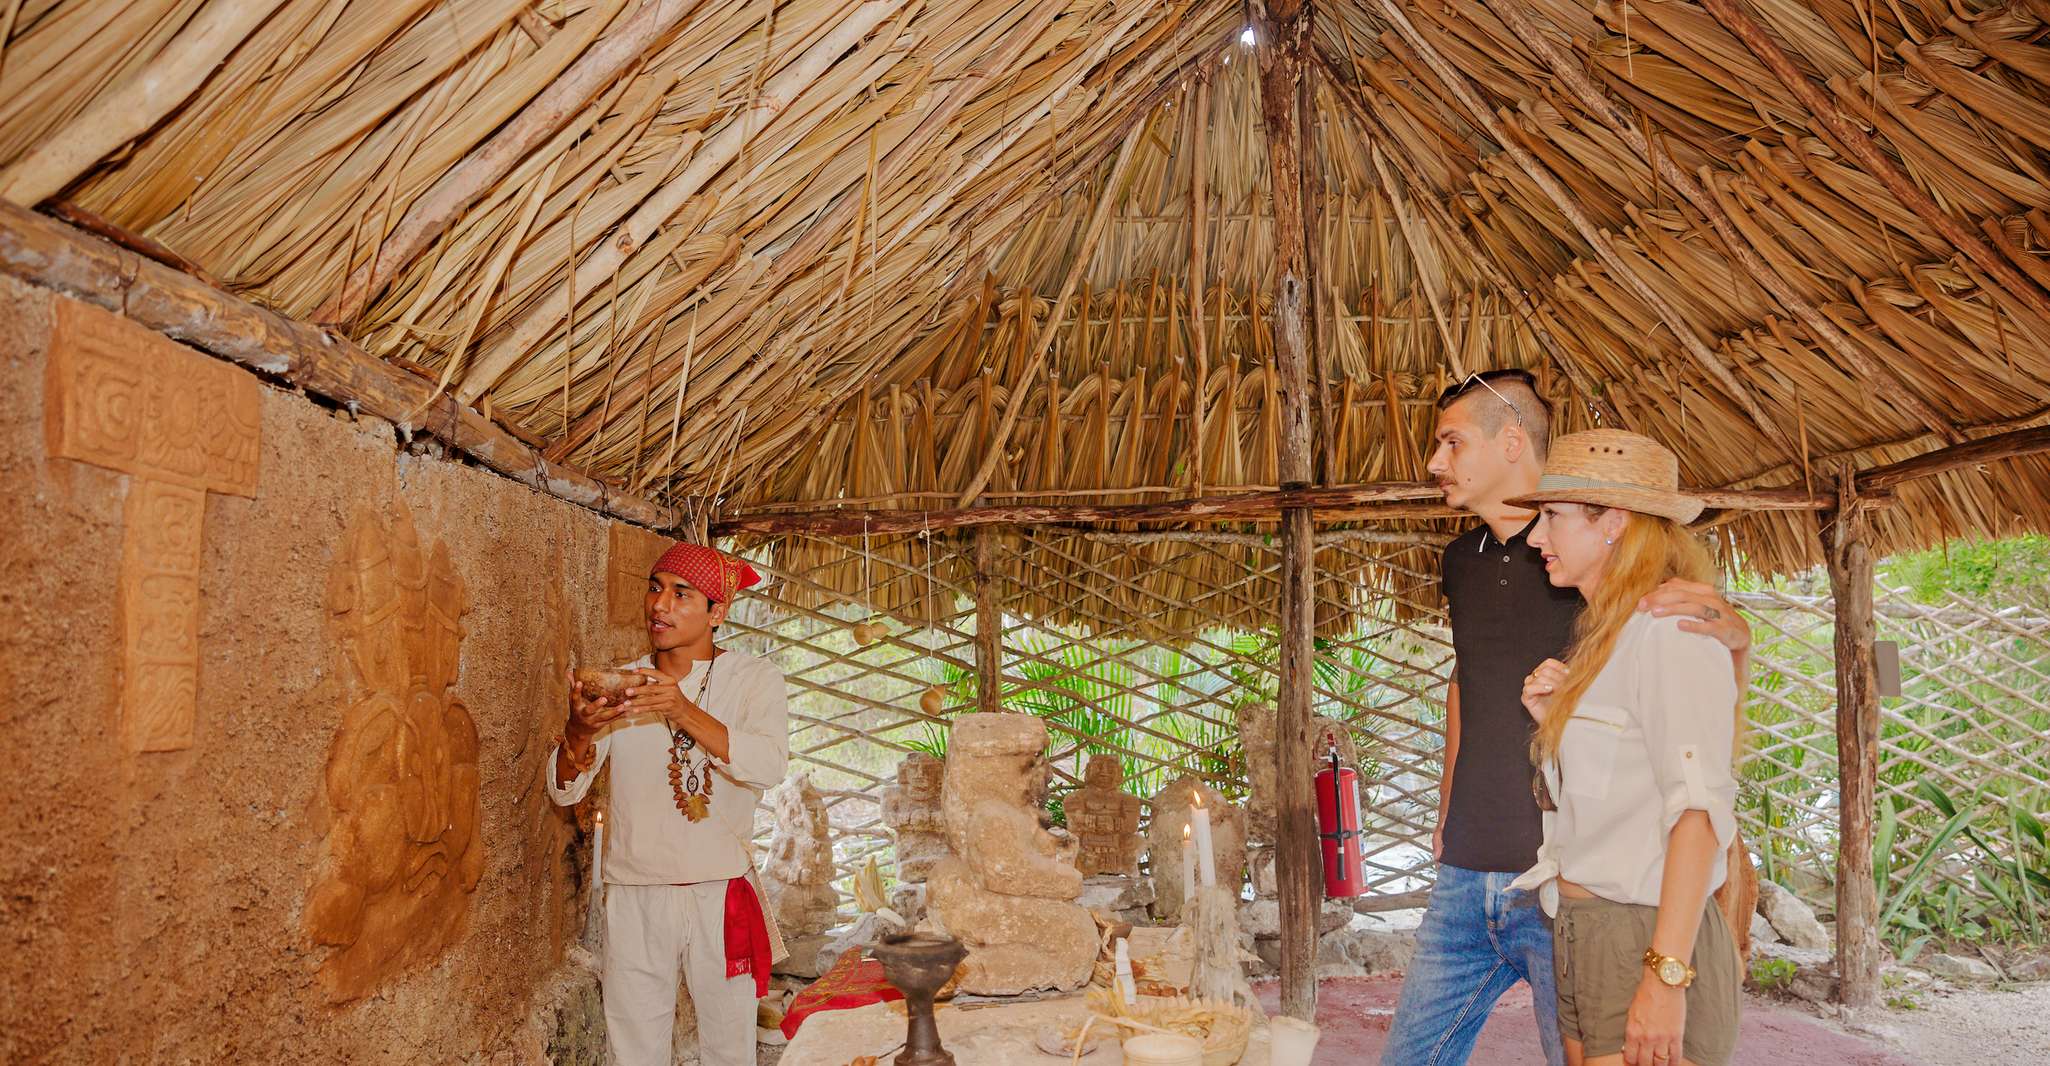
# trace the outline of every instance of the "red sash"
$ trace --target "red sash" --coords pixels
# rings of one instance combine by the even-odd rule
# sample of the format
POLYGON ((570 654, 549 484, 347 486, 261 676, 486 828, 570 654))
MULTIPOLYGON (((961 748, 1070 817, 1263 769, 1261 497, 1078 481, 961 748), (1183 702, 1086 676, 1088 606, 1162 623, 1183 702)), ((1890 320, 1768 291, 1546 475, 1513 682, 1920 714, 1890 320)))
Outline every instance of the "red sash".
POLYGON ((768 931, 761 903, 753 888, 745 878, 733 878, 727 882, 724 929, 727 978, 751 973, 755 979, 756 999, 766 996, 771 967, 768 931))

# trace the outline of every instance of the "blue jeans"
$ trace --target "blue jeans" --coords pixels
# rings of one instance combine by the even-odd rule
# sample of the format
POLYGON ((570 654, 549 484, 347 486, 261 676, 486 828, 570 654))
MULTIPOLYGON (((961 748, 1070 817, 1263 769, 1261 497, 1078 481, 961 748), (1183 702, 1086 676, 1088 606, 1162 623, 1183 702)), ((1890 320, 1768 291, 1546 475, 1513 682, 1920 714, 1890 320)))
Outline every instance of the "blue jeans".
POLYGON ((1480 872, 1441 864, 1381 1062, 1382 1066, 1460 1066, 1468 1061, 1495 1002, 1521 979, 1531 985, 1539 1034, 1550 1066, 1563 1066, 1564 1055, 1558 1027, 1551 926, 1534 893, 1506 889, 1516 874, 1480 872))

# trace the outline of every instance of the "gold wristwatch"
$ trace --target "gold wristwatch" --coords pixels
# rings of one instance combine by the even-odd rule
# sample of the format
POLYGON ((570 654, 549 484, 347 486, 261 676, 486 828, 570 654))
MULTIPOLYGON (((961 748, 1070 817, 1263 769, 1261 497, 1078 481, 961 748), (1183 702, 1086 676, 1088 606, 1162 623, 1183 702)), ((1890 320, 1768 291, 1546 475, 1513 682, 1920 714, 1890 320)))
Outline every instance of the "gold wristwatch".
POLYGON ((1680 959, 1660 954, 1655 948, 1647 948, 1644 957, 1644 964, 1650 969, 1660 982, 1670 987, 1685 989, 1691 985, 1696 977, 1696 971, 1680 959))

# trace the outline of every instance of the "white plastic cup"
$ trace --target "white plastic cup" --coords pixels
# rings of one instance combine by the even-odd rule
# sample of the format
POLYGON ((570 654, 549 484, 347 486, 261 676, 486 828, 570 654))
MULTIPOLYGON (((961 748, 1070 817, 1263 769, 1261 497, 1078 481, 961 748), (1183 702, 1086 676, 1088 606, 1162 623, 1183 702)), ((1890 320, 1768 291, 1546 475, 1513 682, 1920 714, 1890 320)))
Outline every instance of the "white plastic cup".
POLYGON ((1123 1042, 1122 1048, 1125 1066, 1202 1066, 1203 1046, 1201 1042, 1191 1037, 1175 1034, 1149 1034, 1135 1035, 1123 1042))
POLYGON ((1320 1030, 1316 1025, 1286 1016, 1277 1016, 1269 1019, 1270 1041, 1270 1061, 1273 1066, 1309 1066, 1316 1045, 1320 1037, 1320 1030))

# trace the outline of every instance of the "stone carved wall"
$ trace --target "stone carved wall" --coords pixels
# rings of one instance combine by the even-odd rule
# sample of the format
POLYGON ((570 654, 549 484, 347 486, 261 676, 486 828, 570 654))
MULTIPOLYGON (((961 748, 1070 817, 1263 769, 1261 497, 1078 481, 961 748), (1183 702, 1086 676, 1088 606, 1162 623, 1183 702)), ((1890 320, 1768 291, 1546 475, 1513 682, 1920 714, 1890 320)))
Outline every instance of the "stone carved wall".
POLYGON ((324 779, 331 824, 327 840, 328 868, 305 908, 308 932, 315 942, 335 949, 321 964, 319 982, 331 1001, 356 1000, 401 971, 437 957, 458 939, 483 867, 477 733, 467 707, 452 692, 459 670, 466 594, 443 543, 424 548, 402 503, 388 516, 362 506, 352 521, 329 576, 328 603, 354 692, 331 746, 324 779))
MULTIPOLYGON (((541 590, 538 640, 528 661, 525 689, 532 694, 527 728, 518 753, 518 799, 527 830, 522 839, 521 871, 526 883, 547 886, 535 899, 535 909, 530 917, 534 934, 548 937, 549 959, 560 958, 576 929, 578 892, 574 888, 587 878, 589 869, 570 877, 571 846, 581 823, 587 827, 591 814, 603 804, 599 788, 574 808, 559 807, 549 798, 543 784, 549 756, 567 718, 569 680, 566 675, 572 665, 573 630, 569 595, 561 580, 545 580, 541 590)), ((568 574, 566 543, 559 534, 550 556, 564 561, 557 573, 568 574)))
POLYGON ((45 381, 46 444, 49 456, 80 461, 133 475, 124 509, 124 541, 118 595, 123 634, 122 735, 130 751, 170 751, 193 745, 199 669, 200 564, 207 492, 253 496, 257 489, 260 449, 260 386, 252 376, 87 304, 55 299, 45 381))
POLYGON ((648 652, 644 623, 644 601, 651 566, 674 541, 655 533, 626 523, 613 522, 608 524, 607 601, 608 640, 600 652, 607 657, 607 665, 632 660, 648 652))

